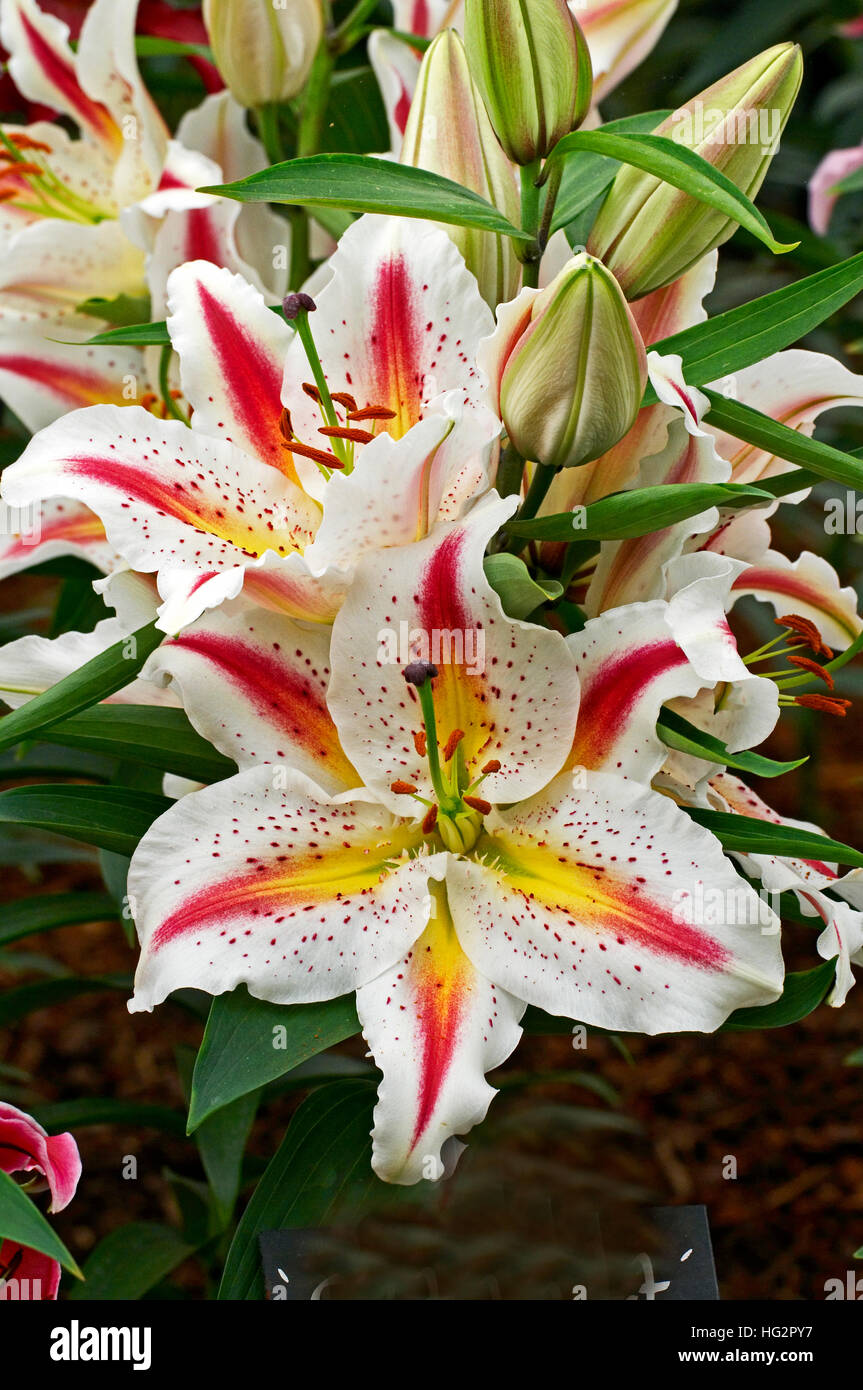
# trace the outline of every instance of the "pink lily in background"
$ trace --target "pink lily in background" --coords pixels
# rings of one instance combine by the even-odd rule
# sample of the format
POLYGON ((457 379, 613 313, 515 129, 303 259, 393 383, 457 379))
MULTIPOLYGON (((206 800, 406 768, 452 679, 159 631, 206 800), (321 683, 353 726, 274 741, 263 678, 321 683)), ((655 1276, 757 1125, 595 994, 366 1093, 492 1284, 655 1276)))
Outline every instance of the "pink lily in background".
POLYGON ((36 435, 20 459, 3 473, 2 496, 11 506, 30 507, 44 498, 73 498, 100 517, 111 545, 132 569, 158 575, 163 630, 171 632, 244 589, 249 600, 316 621, 331 621, 341 599, 350 565, 368 548, 409 543, 466 508, 487 485, 500 424, 486 403, 486 389, 474 360, 478 341, 491 327, 491 314, 446 233, 385 219, 363 218, 349 230, 330 264, 331 278, 320 295, 314 331, 321 350, 270 310, 261 294, 241 277, 198 260, 173 271, 169 283, 169 332, 179 358, 183 394, 193 412, 192 429, 177 420, 161 421, 140 407, 98 406, 71 413, 36 435))
POLYGON ((363 558, 334 627, 329 660, 319 637, 306 649, 302 630, 284 618, 208 616, 160 649, 151 662, 179 685, 192 720, 242 761, 239 776, 185 797, 149 830, 134 856, 130 877, 142 947, 132 1010, 150 1009, 184 984, 219 993, 245 982, 253 995, 280 1003, 321 1001, 355 990, 362 1028, 383 1075, 375 1118, 373 1164, 380 1177, 403 1184, 441 1175, 454 1158, 452 1139, 482 1120, 494 1091, 484 1078, 517 1045, 525 1003, 603 1027, 644 1030, 715 1029, 734 1008, 775 999, 781 990, 782 964, 777 938, 724 921, 707 931, 674 919, 675 894, 703 882, 749 894, 713 837, 648 785, 665 754, 654 730, 662 702, 714 682, 728 644, 686 596, 601 617, 571 639, 506 617, 483 572, 483 549, 515 505, 490 493, 462 521, 439 527, 427 540, 363 558))
MULTIPOLYGON (((8 1174, 29 1173, 43 1177, 51 1195, 50 1212, 59 1212, 67 1206, 74 1195, 81 1173, 81 1163, 77 1145, 70 1132, 50 1137, 43 1127, 29 1115, 7 1102, 0 1102, 0 1170, 8 1174)), ((30 1301, 56 1299, 62 1269, 57 1261, 39 1252, 7 1239, 0 1241, 0 1300, 6 1297, 3 1284, 16 1280, 16 1297, 30 1301)))
POLYGON ((838 184, 863 167, 863 144, 853 147, 834 150, 827 154, 817 167, 809 182, 809 195, 808 212, 810 225, 817 235, 827 236, 833 211, 840 195, 836 188, 838 184))

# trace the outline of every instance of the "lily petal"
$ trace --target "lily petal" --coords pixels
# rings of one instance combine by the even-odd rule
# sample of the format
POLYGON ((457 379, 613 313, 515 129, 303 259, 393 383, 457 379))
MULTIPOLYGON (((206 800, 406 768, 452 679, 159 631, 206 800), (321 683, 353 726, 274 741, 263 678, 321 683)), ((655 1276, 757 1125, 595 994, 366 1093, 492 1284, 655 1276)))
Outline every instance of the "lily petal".
POLYGON ((294 335, 283 319, 269 310, 261 294, 238 275, 199 259, 175 269, 168 282, 169 315, 167 328, 179 357, 183 392, 194 410, 195 429, 225 439, 297 481, 292 459, 278 426, 282 410, 280 395, 285 359, 294 335))
MULTIPOLYGON (((801 349, 795 349, 775 354, 735 374, 735 394, 737 399, 808 437, 812 436, 817 419, 824 411, 838 407, 863 405, 863 375, 856 375, 830 356, 801 349)), ((712 430, 719 453, 731 462, 733 482, 753 484, 787 470, 791 465, 780 457, 717 430, 712 430)))
POLYGON ((357 991, 357 1008, 364 1035, 383 1074, 374 1120, 372 1166, 383 1180, 408 1185, 425 1178, 437 1179, 449 1170, 454 1135, 464 1134, 483 1119, 496 1090, 485 1081, 485 1073, 500 1065, 515 1048, 522 1033, 518 1022, 526 1006, 481 976, 460 947, 450 914, 444 889, 434 885, 435 911, 421 936, 403 958, 381 976, 357 991))
POLYGON ((594 102, 601 101, 630 74, 655 46, 677 7, 677 0, 570 0, 570 7, 586 38, 591 55, 594 77, 594 102))
POLYGON ((142 678, 170 684, 179 691, 182 703, 195 729, 242 768, 265 762, 286 761, 331 793, 359 786, 359 778, 343 751, 325 700, 329 678, 329 631, 303 628, 284 616, 259 610, 252 614, 210 613, 155 651, 142 671, 142 678))
MULTIPOLYGON (((241 568, 268 550, 286 555, 292 546, 302 548, 311 540, 309 505, 288 479, 226 442, 188 429, 178 421, 161 422, 139 407, 98 406, 72 413, 36 435, 20 459, 3 472, 3 498, 20 507, 53 494, 76 498, 91 507, 103 521, 109 541, 133 568, 166 576, 177 573, 201 585, 216 573, 241 568)), ((204 600, 196 613, 185 615, 189 622, 208 605, 204 600)))
POLYGON ((576 779, 564 774, 530 802, 488 818, 473 861, 459 859, 447 874, 451 907, 461 946, 478 969, 491 972, 511 993, 550 1012, 601 1027, 653 1033, 678 1030, 713 1031, 738 1007, 769 1003, 781 993, 783 972, 777 935, 746 924, 745 909, 764 910, 756 895, 738 876, 714 839, 668 799, 625 779, 587 771, 576 779), (717 920, 708 927, 697 924, 699 896, 709 888, 717 920))
POLYGON ((422 844, 418 826, 394 819, 367 795, 329 799, 313 782, 283 765, 261 765, 180 800, 151 826, 133 856, 128 883, 142 949, 130 1011, 150 1010, 173 990, 190 985, 216 995, 245 982, 253 996, 278 1003, 311 1002, 338 997, 377 977, 403 956, 423 930, 431 911, 430 879, 443 877, 445 855, 410 855, 422 844))
POLYGON ((776 551, 768 551, 757 564, 743 570, 733 585, 734 597, 750 595, 771 604, 778 617, 795 612, 813 621, 826 644, 842 651, 858 636, 863 625, 857 611, 859 602, 855 590, 851 586, 841 587, 838 576, 832 566, 820 556, 804 550, 794 562, 776 551))
POLYGON ((102 523, 90 509, 77 502, 58 500, 14 510, 0 505, 2 524, 0 528, 0 579, 60 556, 74 555, 89 562, 106 574, 123 563, 107 541, 102 523))
MULTIPOLYGON (((394 412, 385 425, 387 432, 399 439, 423 417, 425 404, 447 391, 459 388, 465 403, 487 404, 488 388, 476 364, 477 345, 493 326, 492 314, 449 236, 438 228, 402 219, 366 215, 353 224, 343 236, 329 266, 333 274, 319 296, 310 322, 330 391, 349 392, 361 408, 372 405, 394 412)), ((312 375, 298 334, 288 350, 281 400, 291 412, 295 437, 307 444, 322 443, 318 431, 323 423, 318 408, 302 388, 312 375)), ((315 464, 296 467, 311 493, 322 481, 315 464)))
POLYGON ((569 733, 574 727, 579 698, 574 665, 563 638, 556 633, 508 618, 483 572, 483 553, 488 539, 513 511, 515 502, 492 494, 475 505, 462 522, 438 528, 430 539, 362 559, 333 628, 330 706, 347 754, 367 785, 395 810, 406 803, 389 789, 393 780, 412 781, 425 796, 433 793, 426 760, 418 754, 412 737, 423 728, 419 704, 402 678, 401 668, 418 657, 432 661, 439 671, 433 687, 438 736, 442 745, 459 729, 465 736, 460 746, 472 780, 492 758, 502 765, 483 782, 483 798, 507 801, 530 795, 558 771, 566 754, 569 733))
POLYGON ((81 1163, 77 1145, 72 1135, 68 1132, 52 1136, 29 1115, 7 1102, 0 1102, 0 1170, 9 1173, 35 1171, 41 1172, 47 1179, 52 1199, 51 1212, 59 1212, 67 1206, 74 1195, 81 1173, 81 1163))

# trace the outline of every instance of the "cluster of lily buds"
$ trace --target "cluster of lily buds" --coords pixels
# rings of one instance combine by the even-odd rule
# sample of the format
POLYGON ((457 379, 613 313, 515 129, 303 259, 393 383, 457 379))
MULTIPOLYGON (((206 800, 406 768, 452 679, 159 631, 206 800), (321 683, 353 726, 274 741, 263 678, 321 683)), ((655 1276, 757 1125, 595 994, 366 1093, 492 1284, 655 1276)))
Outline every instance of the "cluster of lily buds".
MULTIPOLYGON (((403 141, 400 162, 425 169, 450 179, 488 199, 515 225, 519 219, 519 198, 512 165, 496 138, 477 87, 472 79, 461 37, 452 29, 442 31, 430 46, 424 58, 403 141)), ((484 298, 492 307, 513 297, 519 288, 520 266, 510 238, 472 228, 446 226, 446 230, 462 254, 469 270, 475 275, 484 298)))
MULTIPOLYGON (((728 177, 751 200, 760 189, 803 80, 800 46, 787 43, 772 47, 716 82, 660 124, 655 132, 693 150, 728 177)), ((592 230, 587 248, 611 269, 631 301, 675 281, 713 249, 724 243, 736 229, 736 222, 650 174, 625 166, 617 176, 592 230)))
POLYGON ((523 457, 554 468, 578 466, 600 456, 626 434, 636 419, 647 380, 646 352, 641 336, 616 279, 603 264, 585 252, 573 257, 544 291, 527 299, 517 338, 507 324, 511 348, 499 374, 500 410, 511 442, 523 457))
POLYGON ((323 32, 322 0, 203 0, 203 15, 218 69, 235 99, 243 106, 255 107, 291 99, 301 90, 305 83, 323 32))
POLYGON ((506 153, 518 165, 529 165, 548 155, 559 139, 581 124, 589 109, 592 92, 592 67, 586 40, 564 0, 531 0, 530 5, 514 0, 467 0, 465 12, 466 47, 471 70, 485 102, 491 122, 506 153))

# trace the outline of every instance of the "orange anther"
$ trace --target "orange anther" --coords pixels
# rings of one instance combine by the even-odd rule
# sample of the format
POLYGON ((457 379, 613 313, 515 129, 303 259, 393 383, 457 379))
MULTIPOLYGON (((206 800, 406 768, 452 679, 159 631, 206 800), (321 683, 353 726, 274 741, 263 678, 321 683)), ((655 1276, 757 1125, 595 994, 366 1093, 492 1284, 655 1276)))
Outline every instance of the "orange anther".
POLYGON ((457 729, 450 734, 443 751, 443 758, 445 762, 449 761, 455 752, 457 747, 464 737, 464 731, 457 729))

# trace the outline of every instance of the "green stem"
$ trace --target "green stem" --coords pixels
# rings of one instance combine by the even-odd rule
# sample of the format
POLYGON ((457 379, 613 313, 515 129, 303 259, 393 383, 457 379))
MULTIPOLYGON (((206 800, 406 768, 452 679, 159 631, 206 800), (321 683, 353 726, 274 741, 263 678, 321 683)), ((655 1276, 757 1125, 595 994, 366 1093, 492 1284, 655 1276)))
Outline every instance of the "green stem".
POLYGON ((520 492, 524 466, 524 460, 512 444, 508 443, 502 452, 498 469, 496 481, 496 489, 501 497, 514 495, 520 492))
MULTIPOLYGON (((532 519, 536 516, 559 469, 547 467, 541 464, 536 464, 533 476, 523 503, 515 519, 521 521, 532 519)), ((528 543, 528 538, 517 536, 511 539, 507 546, 508 551, 517 555, 528 543)))
POLYGON ((538 283, 541 252, 539 240, 540 203, 541 195, 536 183, 540 170, 540 160, 521 168, 521 229, 530 235, 532 241, 520 244, 517 248, 517 254, 523 263, 523 282, 525 286, 536 287, 538 283))
POLYGON ((543 206, 541 223, 538 234, 538 241, 542 253, 546 248, 549 238, 554 211, 562 180, 564 164, 562 159, 553 160, 551 173, 547 181, 545 199, 543 206))
POLYGON ((378 0, 358 0, 357 4, 336 29, 332 35, 331 46, 334 52, 341 54, 346 52, 363 37, 363 27, 365 20, 377 9, 378 0))
POLYGON ((451 795, 448 790, 440 761, 433 696, 430 678, 422 684, 416 687, 421 706, 426 734, 426 748, 431 780, 440 806, 444 813, 457 809, 458 802, 451 795))
MULTIPOLYGON (((321 144, 335 57, 325 36, 318 49, 303 96, 296 143, 296 158, 318 154, 321 144)), ((292 236, 291 266, 289 284, 291 290, 298 290, 308 277, 311 267, 308 212, 302 207, 296 206, 290 209, 292 236)))
POLYGON ((170 344, 166 344, 162 349, 159 362, 159 383, 162 399, 169 414, 175 419, 181 422, 188 427, 190 422, 180 409, 171 394, 169 375, 170 365, 173 349, 170 344))

